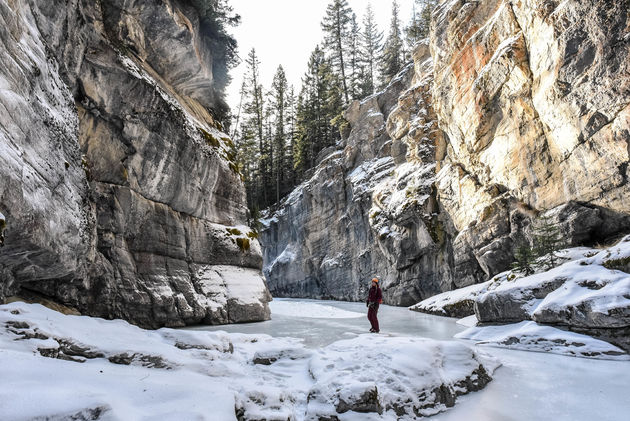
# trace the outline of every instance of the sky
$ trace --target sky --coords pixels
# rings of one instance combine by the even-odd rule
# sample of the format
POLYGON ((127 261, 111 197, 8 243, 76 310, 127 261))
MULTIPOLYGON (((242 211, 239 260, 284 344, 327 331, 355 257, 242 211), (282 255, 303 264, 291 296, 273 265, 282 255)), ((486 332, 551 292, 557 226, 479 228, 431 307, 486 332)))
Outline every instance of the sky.
MULTIPOLYGON (((230 3, 242 19, 241 24, 231 30, 238 42, 238 54, 241 59, 241 64, 230 72, 233 79, 228 88, 228 103, 233 110, 237 109, 240 98, 239 91, 246 66, 244 62, 250 50, 255 48, 260 61, 261 80, 265 89, 269 89, 275 73, 279 65, 283 66, 289 83, 294 85, 297 94, 311 53, 315 47, 324 38, 320 25, 330 0, 232 0, 230 3)), ((380 29, 384 32, 386 38, 391 18, 391 0, 348 0, 349 5, 357 15, 358 21, 361 25, 368 3, 371 3, 380 29)), ((411 20, 413 0, 398 0, 400 8, 400 19, 405 25, 411 20)))

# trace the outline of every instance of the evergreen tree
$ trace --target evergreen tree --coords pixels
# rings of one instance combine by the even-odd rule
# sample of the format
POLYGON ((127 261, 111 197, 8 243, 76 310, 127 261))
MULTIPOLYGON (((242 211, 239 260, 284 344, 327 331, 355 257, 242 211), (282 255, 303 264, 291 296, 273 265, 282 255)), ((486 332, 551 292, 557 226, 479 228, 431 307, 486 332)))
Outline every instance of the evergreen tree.
POLYGON ((343 95, 338 77, 333 71, 331 62, 325 56, 322 50, 318 45, 311 55, 306 73, 302 81, 302 88, 298 102, 296 120, 296 145, 294 157, 294 166, 300 179, 304 176, 305 171, 314 166, 317 155, 322 149, 335 143, 339 138, 339 131, 332 126, 333 119, 339 121, 343 106, 343 95))
POLYGON ((511 266, 513 270, 523 273, 526 277, 534 273, 533 265, 535 264, 536 257, 532 248, 527 242, 523 242, 522 244, 517 247, 515 254, 515 262, 511 266))
POLYGON ((272 166, 273 170, 272 176, 275 181, 275 201, 279 202, 287 176, 286 172, 286 128, 288 83, 282 66, 279 66, 273 80, 271 92, 271 99, 274 131, 272 135, 273 140, 272 144, 273 158, 272 166))
POLYGON ((359 86, 360 97, 364 97, 374 94, 376 85, 375 83, 376 77, 378 60, 381 54, 383 37, 383 33, 378 29, 372 7, 369 2, 363 20, 363 31, 361 34, 360 50, 361 64, 361 74, 359 86))
POLYGON ((356 18, 356 14, 353 13, 351 19, 349 35, 347 41, 347 48, 349 60, 349 81, 348 86, 350 97, 353 100, 361 98, 359 87, 362 73, 360 54, 360 47, 361 35, 359 26, 356 18))
POLYGON ((424 38, 428 37, 430 32, 431 20, 433 12, 437 5, 438 0, 422 0, 423 6, 421 13, 422 26, 424 29, 422 36, 424 38))
POLYGON ((533 248, 526 241, 518 246, 515 252, 515 262, 511 264, 513 269, 522 272, 527 276, 534 273, 534 265, 538 263, 543 265, 545 270, 549 270, 555 267, 558 262, 558 256, 554 253, 564 246, 558 225, 552 222, 549 217, 542 217, 534 224, 533 231, 533 248))
POLYGON ((324 47, 329 53, 332 59, 332 63, 336 71, 340 77, 340 81, 342 85, 345 103, 349 104, 349 91, 347 73, 347 50, 346 43, 352 19, 352 11, 346 0, 333 0, 327 7, 326 14, 321 24, 323 30, 325 35, 324 42, 324 47))
POLYGON ((296 184, 296 175, 294 169, 295 166, 294 159, 296 144, 296 131, 297 109, 297 100, 294 88, 291 84, 288 91, 286 108, 287 112, 286 122, 288 142, 287 148, 285 170, 287 179, 285 193, 288 193, 296 184))
POLYGON ((539 257, 546 270, 551 269, 556 266, 558 258, 555 253, 558 250, 563 247, 563 241, 560 232, 559 227, 551 221, 550 217, 541 217, 534 228, 534 252, 537 257, 539 257))
POLYGON ((403 43, 401 35, 399 15, 399 7, 397 1, 395 0, 392 3, 392 17, 389 32, 383 48, 383 54, 381 58, 381 87, 385 87, 398 72, 402 69, 404 62, 404 58, 403 43))
POLYGON ((197 10, 200 18, 200 34, 209 45, 209 50, 212 57, 212 70, 216 96, 212 113, 220 120, 226 121, 229 108, 225 102, 224 89, 230 82, 229 70, 237 65, 239 61, 237 54, 237 40, 228 32, 229 28, 237 26, 240 22, 240 16, 235 13, 228 0, 189 0, 190 4, 197 10))
POLYGON ((266 177, 268 171, 267 168, 266 147, 264 133, 264 102, 262 85, 260 84, 259 67, 260 64, 254 48, 250 52, 246 61, 247 69, 245 81, 246 88, 244 93, 245 103, 243 107, 243 122, 241 126, 241 135, 243 139, 243 145, 255 142, 258 146, 257 151, 254 155, 248 147, 245 151, 241 151, 241 155, 247 152, 249 155, 240 157, 248 168, 249 173, 246 179, 250 184, 249 190, 253 191, 253 195, 248 197, 250 204, 262 201, 266 202, 267 198, 267 187, 263 181, 266 177))
POLYGON ((405 29, 405 34, 407 43, 410 48, 418 41, 429 36, 431 16, 438 0, 414 0, 412 20, 405 29))

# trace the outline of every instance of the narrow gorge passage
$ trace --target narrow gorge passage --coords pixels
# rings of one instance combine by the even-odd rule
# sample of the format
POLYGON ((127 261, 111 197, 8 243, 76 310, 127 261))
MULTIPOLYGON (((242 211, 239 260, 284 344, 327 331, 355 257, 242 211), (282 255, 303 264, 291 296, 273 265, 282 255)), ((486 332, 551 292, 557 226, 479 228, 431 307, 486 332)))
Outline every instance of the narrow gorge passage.
POLYGON ((187 421, 463 421, 627 421, 630 410, 627 392, 630 365, 630 0, 0 0, 0 379, 0 420, 187 421))

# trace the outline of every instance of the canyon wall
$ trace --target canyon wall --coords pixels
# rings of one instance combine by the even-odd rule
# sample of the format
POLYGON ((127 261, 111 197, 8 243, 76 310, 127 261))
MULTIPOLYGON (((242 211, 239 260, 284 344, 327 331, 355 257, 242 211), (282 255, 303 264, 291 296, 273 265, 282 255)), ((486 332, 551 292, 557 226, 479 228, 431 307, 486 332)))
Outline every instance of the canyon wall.
POLYGON ((4 245, 0 250, 0 299, 15 295, 40 294, 94 316, 125 319, 145 327, 176 326, 198 323, 225 323, 268 319, 270 295, 260 274, 261 252, 256 236, 246 226, 245 190, 231 154, 231 142, 211 112, 222 106, 214 78, 212 40, 203 35, 203 21, 198 10, 186 1, 75 0, 61 8, 56 2, 29 0, 4 0, 0 2, 0 23, 8 30, 2 32, 0 80, 0 207, 4 245))
POLYGON ((386 303, 405 306, 434 294, 480 282, 508 268, 518 245, 531 240, 533 223, 543 215, 559 226, 566 245, 605 243, 630 230, 628 169, 630 138, 630 1, 561 1, 443 0, 434 12, 430 40, 419 45, 414 52, 414 67, 404 70, 384 92, 352 105, 346 113, 352 131, 335 152, 323 158, 311 179, 303 183, 264 222, 262 237, 265 273, 273 294, 355 300, 363 300, 370 277, 381 276, 386 303), (398 91, 397 105, 389 105, 398 91))

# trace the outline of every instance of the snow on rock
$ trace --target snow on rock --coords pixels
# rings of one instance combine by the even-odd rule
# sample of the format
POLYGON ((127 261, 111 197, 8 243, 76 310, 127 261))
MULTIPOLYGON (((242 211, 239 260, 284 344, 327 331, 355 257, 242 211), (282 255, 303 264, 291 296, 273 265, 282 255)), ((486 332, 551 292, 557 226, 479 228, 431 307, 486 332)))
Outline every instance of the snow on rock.
POLYGON ((362 335, 355 339, 336 342, 323 349, 311 359, 309 370, 316 382, 310 392, 306 419, 320 419, 349 411, 380 413, 399 419, 413 419, 417 416, 428 416, 442 411, 455 404, 457 396, 481 389, 491 380, 490 376, 498 365, 495 361, 459 343, 453 342, 443 342, 426 339, 362 335))
POLYGON ((267 303, 272 299, 259 270, 228 265, 190 265, 195 271, 198 287, 197 300, 207 308, 209 319, 228 319, 232 322, 239 323, 269 319, 270 313, 267 303))
POLYGON ((0 389, 0 419, 82 419, 129 420, 163 419, 182 420, 303 420, 307 419, 396 420, 437 413, 453 405, 458 395, 484 388, 498 363, 460 343, 398 337, 367 335, 335 343, 318 351, 307 350, 300 339, 208 331, 163 329, 148 331, 119 320, 110 321, 82 316, 63 315, 40 305, 17 303, 0 306, 0 376, 7 387, 0 389))
MULTIPOLYGON (((563 250, 556 253, 560 264, 554 268, 527 276, 511 271, 504 272, 484 283, 443 293, 427 299, 411 307, 411 310, 446 316, 463 317, 474 313, 478 321, 486 324, 530 321, 567 327, 574 331, 597 337, 628 351, 630 347, 630 236, 626 236, 616 245, 603 249, 580 247, 563 250)), ((468 325, 473 321, 467 320, 468 325)))
POLYGON ((383 179, 390 176, 393 170, 394 160, 390 157, 386 157, 382 158, 373 158, 375 159, 363 163, 352 171, 348 176, 348 181, 352 184, 353 192, 353 197, 360 198, 364 195, 372 192, 375 186, 379 184, 383 179))
POLYGON ((473 285, 455 290, 442 293, 426 299, 415 305, 410 307, 410 310, 431 314, 450 317, 456 317, 460 318, 472 315, 474 314, 474 301, 477 296, 485 292, 492 281, 488 281, 483 283, 473 285))
POLYGON ((617 244, 606 249, 590 249, 582 248, 561 253, 568 261, 548 271, 520 278, 512 274, 495 281, 476 299, 475 310, 478 320, 483 323, 509 323, 531 320, 541 323, 563 325, 604 339, 630 351, 630 340, 627 335, 630 330, 630 273, 618 269, 628 270, 625 266, 630 260, 630 236, 626 236, 617 244))
POLYGON ((630 360, 630 356, 621 349, 609 343, 584 335, 559 329, 549 326, 543 326, 531 321, 525 321, 515 324, 496 326, 472 327, 456 335, 456 338, 473 340, 478 345, 485 345, 530 351, 545 352, 572 356, 602 359, 630 360))
POLYGON ((365 317, 365 314, 351 311, 343 310, 332 306, 313 303, 293 302, 280 299, 275 299, 270 304, 272 315, 279 315, 294 316, 299 315, 299 317, 335 319, 354 318, 365 317))

